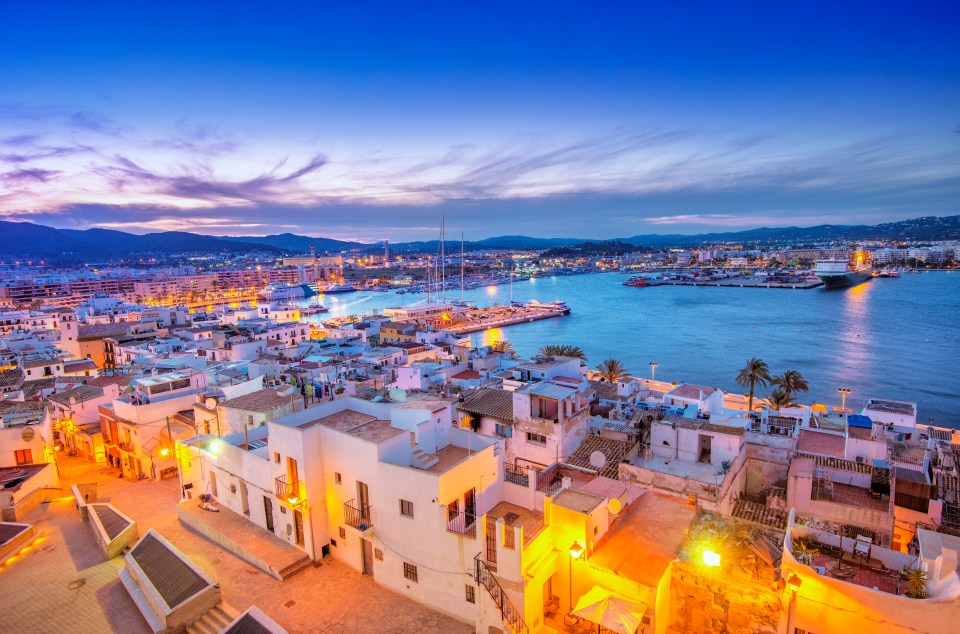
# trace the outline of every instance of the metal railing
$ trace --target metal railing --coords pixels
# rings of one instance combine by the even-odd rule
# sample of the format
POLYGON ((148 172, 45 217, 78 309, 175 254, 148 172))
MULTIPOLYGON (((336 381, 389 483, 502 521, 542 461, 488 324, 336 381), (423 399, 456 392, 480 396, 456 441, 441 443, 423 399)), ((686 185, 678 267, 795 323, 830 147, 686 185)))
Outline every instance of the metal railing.
POLYGON ((354 499, 344 503, 344 520, 346 524, 360 531, 364 531, 373 526, 371 513, 369 505, 359 505, 354 499))
POLYGON ((520 467, 505 463, 504 466, 504 481, 525 487, 529 487, 529 475, 525 467, 520 467))
POLYGON ((448 511, 446 518, 446 525, 447 531, 467 536, 476 539, 477 531, 476 515, 460 511, 455 513, 448 511))
POLYGON ((275 491, 276 497, 294 507, 305 504, 306 499, 304 482, 297 480, 288 481, 286 476, 275 477, 275 491))
POLYGON ((117 445, 121 450, 129 452, 134 452, 134 447, 132 441, 128 441, 124 442, 119 442, 117 445))
POLYGON ((501 613, 502 622, 509 627, 514 634, 529 634, 529 629, 519 612, 513 604, 493 574, 482 560, 481 561, 478 554, 475 558, 475 577, 477 584, 485 588, 501 613))

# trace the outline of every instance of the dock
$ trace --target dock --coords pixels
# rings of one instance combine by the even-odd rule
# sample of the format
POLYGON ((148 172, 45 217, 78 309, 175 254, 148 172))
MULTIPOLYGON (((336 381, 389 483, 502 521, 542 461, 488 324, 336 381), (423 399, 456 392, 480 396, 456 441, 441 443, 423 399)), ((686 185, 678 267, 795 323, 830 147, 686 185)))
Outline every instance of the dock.
POLYGON ((729 278, 717 280, 676 280, 648 279, 646 287, 667 285, 676 286, 702 286, 721 287, 754 288, 797 289, 812 289, 823 285, 823 281, 783 282, 767 282, 760 278, 729 278))
POLYGON ((495 307, 473 309, 467 315, 465 320, 449 326, 443 327, 442 330, 460 335, 478 332, 493 328, 498 328, 568 315, 570 311, 506 306, 493 306, 495 307))

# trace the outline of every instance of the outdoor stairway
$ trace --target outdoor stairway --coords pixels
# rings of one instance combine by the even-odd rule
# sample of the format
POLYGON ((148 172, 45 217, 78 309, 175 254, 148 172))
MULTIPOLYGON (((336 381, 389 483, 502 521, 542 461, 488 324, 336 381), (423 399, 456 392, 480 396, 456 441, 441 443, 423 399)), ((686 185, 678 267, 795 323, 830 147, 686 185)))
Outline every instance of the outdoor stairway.
POLYGON ((187 634, 218 634, 224 630, 229 624, 239 616, 239 612, 222 602, 216 606, 186 628, 187 634))
POLYGON ((421 449, 415 449, 411 454, 413 465, 414 466, 421 469, 426 470, 439 463, 439 459, 436 455, 427 453, 421 449))
POLYGON ((475 560, 475 579, 478 584, 486 589, 488 594, 500 612, 502 622, 512 634, 529 634, 530 630, 517 609, 513 604, 489 567, 477 556, 475 560))
POLYGON ((308 555, 304 555, 304 557, 278 571, 282 580, 285 580, 291 576, 305 569, 313 564, 313 562, 308 555))

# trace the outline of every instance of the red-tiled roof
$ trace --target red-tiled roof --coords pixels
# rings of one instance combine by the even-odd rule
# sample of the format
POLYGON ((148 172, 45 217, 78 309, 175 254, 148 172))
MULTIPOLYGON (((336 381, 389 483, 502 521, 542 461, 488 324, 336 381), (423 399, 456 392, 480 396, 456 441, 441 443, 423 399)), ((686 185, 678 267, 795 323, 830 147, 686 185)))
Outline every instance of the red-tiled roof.
POLYGON ((451 379, 464 380, 473 380, 481 378, 482 376, 478 371, 472 370, 465 370, 453 376, 452 375, 451 379))
POLYGON ((799 434, 796 447, 797 451, 814 454, 834 457, 842 459, 845 457, 845 437, 816 431, 807 429, 802 429, 799 434))
POLYGON ((701 386, 690 384, 681 384, 666 394, 670 396, 694 400, 700 400, 702 391, 702 397, 708 397, 716 391, 716 388, 701 386))

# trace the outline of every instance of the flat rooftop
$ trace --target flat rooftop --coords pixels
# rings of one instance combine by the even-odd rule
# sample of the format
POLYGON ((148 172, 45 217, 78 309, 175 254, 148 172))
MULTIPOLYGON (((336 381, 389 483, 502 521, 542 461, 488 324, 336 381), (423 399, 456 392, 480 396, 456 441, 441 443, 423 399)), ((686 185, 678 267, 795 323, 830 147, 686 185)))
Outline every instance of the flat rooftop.
POLYGON ((478 453, 477 449, 469 451, 467 449, 453 445, 448 445, 433 454, 440 461, 427 469, 428 472, 441 474, 455 466, 468 457, 478 453))
POLYGON ((403 433, 403 430, 393 427, 390 421, 379 419, 371 415, 348 409, 297 425, 298 429, 306 429, 320 425, 355 436, 371 442, 378 443, 403 433))
POLYGON ((590 560, 592 566, 609 570, 618 575, 650 587, 656 587, 670 563, 675 559, 686 534, 697 514, 695 510, 688 508, 685 502, 675 498, 647 491, 642 493, 613 523, 608 531, 597 544, 590 560))
POLYGON ((631 464, 636 467, 642 468, 661 473, 695 480, 707 484, 720 485, 726 475, 720 466, 706 463, 691 462, 678 459, 667 459, 652 455, 645 460, 641 455, 634 459, 631 464))
POLYGON ((544 518, 542 514, 508 502, 500 502, 486 513, 489 518, 498 519, 503 518, 505 527, 523 526, 524 544, 528 544, 539 534, 544 527, 544 518))
POLYGON ((553 498, 553 504, 581 513, 588 514, 604 502, 605 498, 596 494, 568 488, 561 491, 553 498))

